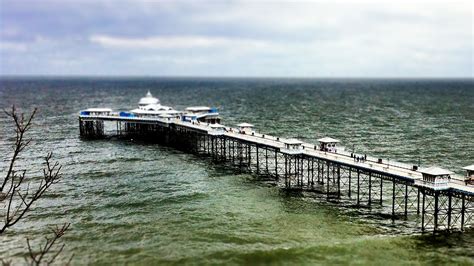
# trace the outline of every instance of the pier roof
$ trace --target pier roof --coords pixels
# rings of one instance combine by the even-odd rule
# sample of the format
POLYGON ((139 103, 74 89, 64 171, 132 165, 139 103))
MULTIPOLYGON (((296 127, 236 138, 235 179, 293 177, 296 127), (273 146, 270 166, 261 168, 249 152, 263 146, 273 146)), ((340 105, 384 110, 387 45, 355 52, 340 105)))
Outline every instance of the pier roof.
POLYGON ((340 142, 339 140, 332 138, 328 137, 324 137, 317 140, 322 143, 336 143, 340 142))
POLYGON ((172 108, 170 107, 159 104, 150 104, 143 106, 139 108, 131 110, 133 112, 138 112, 142 110, 149 111, 159 111, 168 110, 172 110, 172 108))
POLYGON ((215 129, 220 128, 225 128, 225 126, 220 124, 211 124, 210 127, 215 129))
POLYGON ((474 171, 474 163, 473 165, 467 166, 462 168, 462 169, 472 171, 474 171))
POLYGON ((421 169, 420 171, 421 173, 430 175, 435 176, 445 175, 449 175, 453 174, 453 172, 437 167, 428 167, 430 168, 421 169))
POLYGON ((175 116, 176 115, 168 114, 160 114, 159 117, 166 118, 174 118, 175 116))
POLYGON ((112 112, 112 109, 108 108, 89 108, 83 111, 92 112, 112 112))
POLYGON ((295 139, 282 139, 282 142, 286 144, 292 145, 296 145, 304 143, 303 142, 299 140, 295 139))
POLYGON ((190 107, 188 107, 184 110, 188 111, 195 112, 203 111, 207 111, 211 110, 211 107, 203 106, 194 106, 190 107))
POLYGON ((148 91, 145 97, 141 98, 139 102, 139 105, 146 105, 153 104, 157 104, 159 103, 159 99, 152 96, 152 94, 148 91))
POLYGON ((247 123, 241 123, 236 126, 240 127, 254 127, 254 125, 247 123))
POLYGON ((180 114, 181 112, 174 110, 172 110, 164 108, 163 109, 157 110, 152 110, 134 109, 130 111, 130 112, 138 114, 180 114))

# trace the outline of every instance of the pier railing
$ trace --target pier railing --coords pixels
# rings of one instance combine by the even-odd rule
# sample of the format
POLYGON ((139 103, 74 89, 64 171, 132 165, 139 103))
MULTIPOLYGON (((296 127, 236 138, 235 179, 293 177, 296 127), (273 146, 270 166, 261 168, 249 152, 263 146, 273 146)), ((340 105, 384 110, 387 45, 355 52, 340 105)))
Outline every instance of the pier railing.
POLYGON ((81 136, 103 137, 104 133, 104 122, 116 122, 117 135, 136 138, 144 137, 182 150, 212 157, 213 160, 225 163, 242 171, 246 171, 271 178, 277 183, 290 190, 311 191, 324 194, 328 200, 343 200, 355 202, 355 206, 364 206, 384 213, 389 212, 394 219, 401 216, 407 219, 411 214, 421 218, 419 225, 422 230, 445 230, 463 229, 474 225, 474 188, 459 183, 435 184, 424 181, 420 172, 406 164, 390 161, 368 156, 366 160, 355 160, 351 153, 340 147, 337 152, 320 151, 317 145, 309 143, 302 143, 299 149, 289 149, 287 144, 292 143, 290 139, 277 137, 256 132, 242 132, 238 129, 230 127, 213 128, 208 123, 182 121, 174 118, 146 117, 124 117, 115 113, 108 115, 83 115, 79 116, 81 136))

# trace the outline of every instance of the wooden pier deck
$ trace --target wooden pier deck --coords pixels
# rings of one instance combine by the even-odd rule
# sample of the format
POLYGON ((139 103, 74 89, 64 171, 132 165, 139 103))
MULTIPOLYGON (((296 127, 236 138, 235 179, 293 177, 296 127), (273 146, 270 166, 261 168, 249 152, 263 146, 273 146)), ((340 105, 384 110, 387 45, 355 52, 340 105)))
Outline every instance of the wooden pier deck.
POLYGON ((310 143, 298 142, 292 139, 286 139, 255 132, 245 133, 236 128, 226 127, 216 128, 207 123, 189 122, 173 118, 123 117, 116 113, 105 115, 79 115, 81 137, 105 137, 104 122, 116 123, 116 135, 137 138, 143 137, 190 152, 210 156, 215 160, 255 174, 268 176, 289 189, 323 192, 330 200, 346 199, 354 201, 357 206, 391 206, 390 215, 395 219, 407 219, 413 216, 422 231, 461 230, 474 225, 474 187, 463 184, 460 177, 452 176, 448 183, 441 186, 427 182, 423 177, 422 171, 413 169, 395 162, 387 163, 372 159, 356 161, 348 152, 342 151, 335 152, 321 151, 317 145, 310 143))

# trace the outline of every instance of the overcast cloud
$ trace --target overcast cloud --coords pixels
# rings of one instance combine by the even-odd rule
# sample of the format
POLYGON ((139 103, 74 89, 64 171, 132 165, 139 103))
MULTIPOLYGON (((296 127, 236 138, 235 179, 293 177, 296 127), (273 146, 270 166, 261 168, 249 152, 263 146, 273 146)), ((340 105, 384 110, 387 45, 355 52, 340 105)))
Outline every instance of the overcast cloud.
POLYGON ((474 46, 473 23, 474 6, 471 1, 327 1, 294 3, 277 1, 163 1, 123 0, 107 1, 77 0, 65 1, 1 0, 0 13, 0 75, 127 75, 150 76, 254 76, 333 77, 473 77, 474 46))

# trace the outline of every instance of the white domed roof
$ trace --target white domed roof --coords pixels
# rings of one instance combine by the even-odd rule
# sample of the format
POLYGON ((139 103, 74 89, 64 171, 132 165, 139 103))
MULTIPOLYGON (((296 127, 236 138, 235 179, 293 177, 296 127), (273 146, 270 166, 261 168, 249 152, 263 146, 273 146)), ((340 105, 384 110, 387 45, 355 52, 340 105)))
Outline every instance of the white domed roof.
POLYGON ((145 97, 141 98, 139 102, 139 105, 144 105, 155 104, 159 104, 159 99, 152 96, 152 95, 149 90, 145 97))

